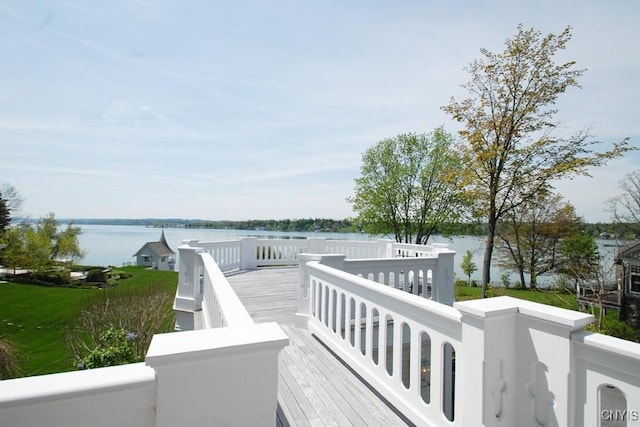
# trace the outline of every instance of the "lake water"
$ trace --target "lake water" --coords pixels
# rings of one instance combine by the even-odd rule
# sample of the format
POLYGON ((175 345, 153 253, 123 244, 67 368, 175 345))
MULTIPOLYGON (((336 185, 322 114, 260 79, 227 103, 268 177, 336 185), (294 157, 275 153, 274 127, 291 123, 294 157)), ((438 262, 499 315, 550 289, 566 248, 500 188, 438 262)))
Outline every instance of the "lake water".
MULTIPOLYGON (((87 251, 87 255, 81 262, 86 265, 119 266, 126 262, 136 261, 133 256, 146 242, 159 240, 162 230, 158 228, 139 226, 93 225, 81 224, 82 232, 79 238, 80 246, 87 251)), ((163 231, 170 246, 175 252, 183 240, 196 239, 203 241, 218 241, 233 240, 243 237, 274 238, 294 238, 321 237, 329 239, 358 240, 373 240, 368 235, 356 233, 285 232, 236 230, 167 228, 163 231)), ((457 278, 467 279, 460 266, 463 254, 469 249, 473 254, 473 261, 479 269, 470 278, 480 281, 482 263, 484 251, 484 237, 464 236, 448 239, 441 236, 433 236, 428 243, 448 243, 450 249, 456 251, 454 266, 454 272, 457 278)), ((607 246, 608 241, 598 241, 601 253, 608 260, 613 260, 615 247, 607 246)), ((498 283, 503 272, 500 268, 494 267, 491 272, 492 282, 498 283)), ((543 276, 539 278, 540 284, 551 281, 549 277, 543 276)), ((519 280, 513 273, 510 277, 512 282, 519 280)))

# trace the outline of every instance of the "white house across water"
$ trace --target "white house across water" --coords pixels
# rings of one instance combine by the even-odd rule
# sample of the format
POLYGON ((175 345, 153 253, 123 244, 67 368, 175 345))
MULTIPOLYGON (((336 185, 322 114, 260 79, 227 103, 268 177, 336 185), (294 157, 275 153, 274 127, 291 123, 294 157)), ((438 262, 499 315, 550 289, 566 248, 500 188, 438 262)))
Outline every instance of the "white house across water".
POLYGON ((177 332, 154 336, 144 363, 5 381, 0 382, 0 426, 124 425, 157 426, 415 425, 420 426, 632 426, 640 421, 640 345, 584 330, 594 316, 507 297, 459 302, 453 300, 454 251, 442 245, 418 246, 385 241, 357 242, 319 239, 281 240, 248 238, 229 242, 185 241, 179 248, 179 276, 175 303, 177 332))

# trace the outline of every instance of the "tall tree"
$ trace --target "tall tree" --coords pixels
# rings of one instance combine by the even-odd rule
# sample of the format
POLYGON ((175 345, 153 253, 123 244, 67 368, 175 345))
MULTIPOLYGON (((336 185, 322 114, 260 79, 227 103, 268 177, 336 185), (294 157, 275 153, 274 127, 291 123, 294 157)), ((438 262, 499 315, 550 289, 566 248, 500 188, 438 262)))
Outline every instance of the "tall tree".
POLYGON ((607 201, 609 210, 615 223, 621 225, 624 230, 633 238, 638 238, 640 235, 640 169, 629 174, 622 180, 618 183, 619 194, 607 201))
POLYGON ((464 214, 464 201, 459 190, 460 176, 456 173, 461 167, 459 155, 452 148, 453 137, 440 128, 428 134, 401 134, 394 138, 384 139, 365 151, 362 158, 361 175, 356 181, 355 195, 348 199, 357 215, 355 220, 365 232, 372 234, 393 234, 397 242, 424 244, 435 229, 445 223, 457 223, 464 214))
POLYGON ((474 61, 466 68, 471 80, 462 86, 469 93, 469 97, 461 101, 452 100, 442 109, 465 127, 460 133, 466 143, 461 148, 471 183, 469 188, 476 203, 476 213, 486 218, 487 230, 482 279, 482 296, 486 296, 498 222, 509 212, 534 197, 538 192, 551 190, 553 181, 576 175, 588 175, 588 167, 603 165, 607 160, 621 155, 630 149, 627 138, 604 152, 594 152, 593 145, 598 144, 584 131, 567 138, 554 136, 554 117, 557 111, 553 107, 559 96, 571 87, 578 87, 578 79, 585 70, 575 69, 575 61, 556 64, 555 55, 564 49, 571 38, 570 26, 558 35, 550 34, 543 37, 540 32, 519 26, 514 37, 505 41, 505 51, 496 54, 481 48, 482 58, 474 61))
POLYGON ((538 276, 553 272, 560 256, 561 239, 579 231, 580 220, 571 204, 564 201, 560 195, 556 194, 539 193, 537 197, 531 199, 508 212, 498 226, 496 249, 499 256, 499 264, 503 267, 516 271, 519 275, 522 286, 526 287, 525 274, 529 274, 529 281, 531 288, 536 288, 538 276))
POLYGON ((22 204, 22 198, 16 189, 11 184, 5 183, 0 186, 0 238, 9 226, 13 216, 19 211, 22 204))
POLYGON ((66 228, 61 230, 58 222, 53 213, 49 213, 46 217, 41 217, 35 225, 25 221, 8 229, 5 240, 7 246, 4 250, 4 260, 7 266, 15 269, 19 267, 41 270, 45 269, 62 260, 70 264, 85 256, 85 252, 80 248, 78 239, 81 229, 69 223, 66 228))

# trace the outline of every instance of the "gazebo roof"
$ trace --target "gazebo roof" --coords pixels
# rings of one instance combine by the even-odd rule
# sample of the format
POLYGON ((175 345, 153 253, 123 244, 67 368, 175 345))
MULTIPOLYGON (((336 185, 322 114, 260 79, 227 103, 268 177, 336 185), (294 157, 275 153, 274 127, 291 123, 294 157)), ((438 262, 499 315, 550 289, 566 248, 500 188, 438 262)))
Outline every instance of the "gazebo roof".
POLYGON ((165 256, 169 256, 175 253, 169 246, 164 233, 164 230, 162 230, 161 236, 159 241, 153 242, 148 242, 143 245, 133 256, 138 256, 146 248, 152 251, 156 256, 160 257, 165 256))

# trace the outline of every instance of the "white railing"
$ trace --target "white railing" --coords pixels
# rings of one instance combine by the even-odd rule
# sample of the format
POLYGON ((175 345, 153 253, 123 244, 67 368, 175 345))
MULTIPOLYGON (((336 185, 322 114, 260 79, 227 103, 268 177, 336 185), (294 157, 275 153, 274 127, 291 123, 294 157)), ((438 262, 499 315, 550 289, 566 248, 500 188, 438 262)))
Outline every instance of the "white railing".
POLYGON ((316 262, 307 263, 310 286, 311 316, 308 327, 317 335, 354 370, 411 420, 420 424, 437 422, 437 426, 445 419, 452 425, 457 425, 457 413, 460 409, 454 407, 456 389, 460 390, 460 377, 456 377, 454 365, 460 361, 461 324, 459 312, 451 307, 421 298, 417 298, 400 290, 387 287, 316 262))
POLYGON ((418 425, 501 426, 525 425, 542 426, 572 426, 634 425, 614 423, 620 420, 639 422, 640 418, 640 344, 585 331, 584 327, 594 319, 591 315, 506 297, 459 302, 451 307, 348 273, 349 261, 337 255, 303 255, 301 259, 301 287, 297 325, 306 326, 355 371, 413 422, 418 425))
POLYGON ((575 426, 595 427, 602 425, 607 425, 605 421, 614 426, 623 425, 632 426, 636 424, 640 425, 640 346, 634 343, 608 336, 586 332, 581 332, 573 336, 573 352, 575 356, 575 411, 576 417, 575 426))
POLYGON ((233 326, 253 325, 253 321, 243 305, 235 293, 224 275, 212 258, 208 253, 200 254, 201 262, 203 263, 202 292, 203 301, 202 308, 202 325, 200 329, 204 329, 233 326))
POLYGON ((358 241, 334 240, 314 237, 303 239, 260 239, 252 237, 231 241, 201 242, 197 240, 185 240, 182 244, 195 248, 200 248, 202 252, 209 253, 218 265, 221 271, 226 272, 233 270, 248 270, 270 266, 297 266, 299 255, 303 253, 326 254, 330 253, 343 254, 349 259, 370 258, 389 258, 407 256, 432 256, 436 252, 443 249, 435 246, 407 245, 396 247, 397 243, 388 240, 370 241, 358 241))
POLYGON ((254 324, 210 254, 201 248, 183 245, 180 250, 179 282, 174 304, 179 332, 154 335, 144 363, 12 380, 0 381, 0 425, 61 427, 70 425, 155 427, 216 425, 257 426, 271 427, 275 424, 277 403, 278 353, 288 342, 288 337, 276 323, 254 324))

